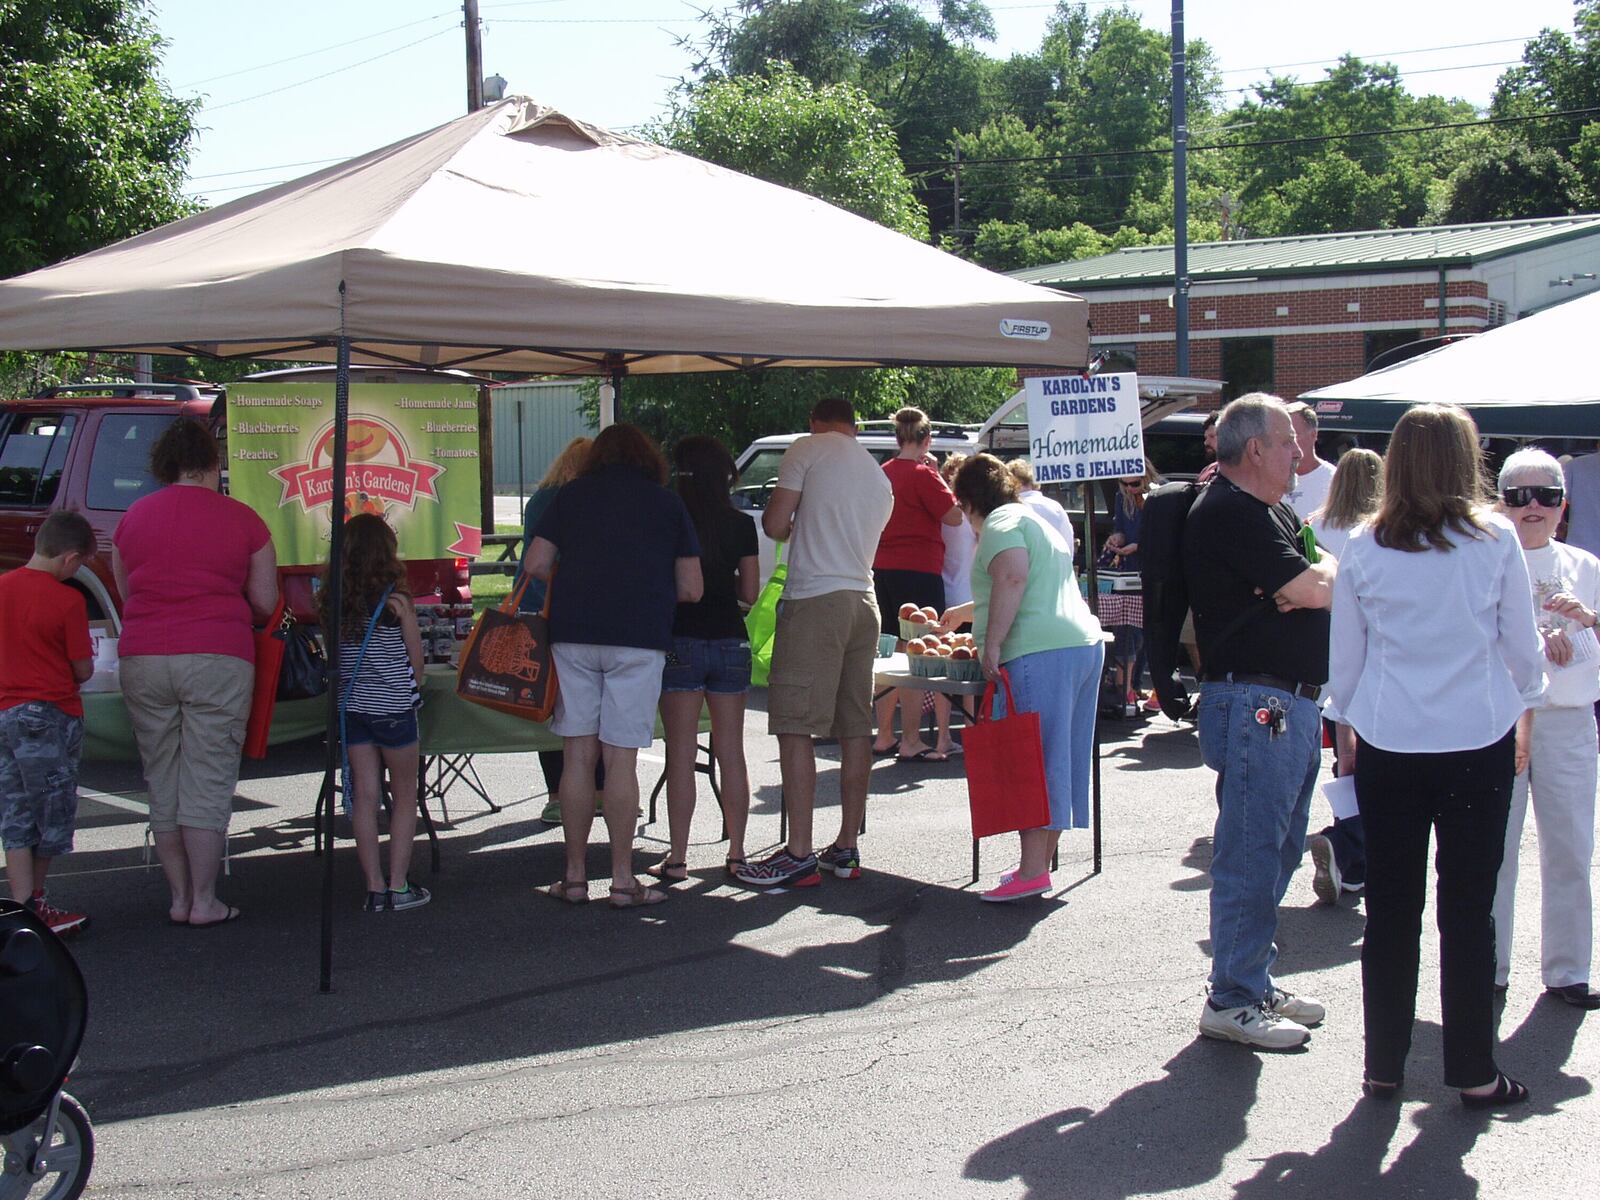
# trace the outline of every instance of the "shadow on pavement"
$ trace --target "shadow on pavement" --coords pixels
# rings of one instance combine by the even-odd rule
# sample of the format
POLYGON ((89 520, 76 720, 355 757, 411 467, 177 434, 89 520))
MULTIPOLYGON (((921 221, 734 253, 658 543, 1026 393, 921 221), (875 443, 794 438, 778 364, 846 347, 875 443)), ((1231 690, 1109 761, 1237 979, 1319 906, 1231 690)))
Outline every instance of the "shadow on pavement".
POLYGON ((1020 1180, 1033 1200, 1069 1195, 1076 1200, 1110 1200, 1195 1187, 1217 1178, 1227 1155, 1246 1140, 1248 1112, 1256 1101, 1261 1065, 1259 1058, 1234 1046, 1197 1039, 1164 1064, 1165 1076, 1133 1087, 1098 1111, 1080 1106, 1051 1114, 987 1143, 966 1160, 964 1178, 996 1182, 1020 1180))
MULTIPOLYGON (((290 1094, 304 1090, 543 1055, 579 1052, 670 1033, 751 1021, 771 1025, 857 1008, 911 984, 968 978, 1004 956, 1060 905, 988 906, 957 890, 875 871, 856 881, 828 880, 819 888, 771 895, 725 886, 720 867, 701 871, 663 906, 615 912, 604 901, 609 852, 602 840, 590 846, 591 904, 565 907, 535 889, 561 875, 560 838, 512 847, 502 845, 503 827, 452 835, 441 875, 429 876, 420 844, 416 877, 436 891, 433 904, 402 914, 362 914, 352 854, 340 843, 333 995, 317 993, 321 862, 307 850, 283 850, 222 882, 223 894, 245 914, 239 922, 211 929, 171 928, 162 919, 166 893, 159 871, 78 876, 74 894, 96 913, 95 931, 74 946, 92 996, 93 1017, 73 1084, 99 1120, 116 1121, 290 1094), (804 935, 787 918, 805 909, 804 935)), ((299 819, 250 832, 253 845, 280 845, 305 835, 299 819)))

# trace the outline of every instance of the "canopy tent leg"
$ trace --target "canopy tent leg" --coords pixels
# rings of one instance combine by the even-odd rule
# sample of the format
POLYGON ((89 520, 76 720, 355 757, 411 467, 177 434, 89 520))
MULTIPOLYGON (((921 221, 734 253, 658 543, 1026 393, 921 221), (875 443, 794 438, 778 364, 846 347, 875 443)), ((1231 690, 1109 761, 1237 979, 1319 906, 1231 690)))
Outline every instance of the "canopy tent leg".
MULTIPOLYGON (((334 485, 330 498, 329 587, 328 613, 329 625, 324 631, 329 678, 325 750, 324 787, 330 796, 339 759, 339 636, 342 620, 342 557, 344 500, 346 487, 350 368, 350 341, 345 332, 346 285, 340 281, 341 334, 337 342, 332 477, 334 485)), ((324 843, 322 888, 319 992, 326 993, 332 991, 332 967, 335 824, 331 818, 322 824, 324 843)))

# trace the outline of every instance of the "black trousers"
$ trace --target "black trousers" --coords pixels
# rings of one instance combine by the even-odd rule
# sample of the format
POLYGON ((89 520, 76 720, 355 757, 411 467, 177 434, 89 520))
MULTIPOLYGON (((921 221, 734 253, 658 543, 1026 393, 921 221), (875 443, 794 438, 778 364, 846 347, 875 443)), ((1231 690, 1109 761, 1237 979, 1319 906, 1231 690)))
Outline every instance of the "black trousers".
POLYGON ((1418 986, 1421 923, 1426 897, 1430 832, 1438 839, 1436 916, 1441 942, 1441 995, 1445 1084, 1457 1088, 1475 1087, 1495 1080, 1493 998, 1495 962, 1492 905, 1503 849, 1513 779, 1514 739, 1510 730, 1499 741, 1480 749, 1442 753, 1395 753, 1359 741, 1354 780, 1367 843, 1366 924, 1362 958, 1366 1077, 1383 1082, 1399 1082, 1410 1047, 1418 986))

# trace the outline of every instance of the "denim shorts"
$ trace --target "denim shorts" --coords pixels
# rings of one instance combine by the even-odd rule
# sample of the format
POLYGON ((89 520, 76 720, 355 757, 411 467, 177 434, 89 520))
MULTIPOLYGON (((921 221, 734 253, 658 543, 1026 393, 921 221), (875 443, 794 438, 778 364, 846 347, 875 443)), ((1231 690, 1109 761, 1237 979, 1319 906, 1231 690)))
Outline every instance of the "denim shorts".
POLYGON ((77 776, 84 726, 82 718, 68 715, 52 703, 33 701, 0 711, 0 842, 5 850, 33 850, 41 857, 56 857, 72 850, 77 802, 77 776))
POLYGON ((752 657, 748 639, 705 639, 674 637, 673 648, 668 654, 662 678, 662 692, 704 692, 729 695, 745 693, 750 688, 752 657))
POLYGON ((397 749, 409 746, 419 741, 418 725, 415 710, 391 714, 367 714, 351 710, 345 713, 345 734, 347 747, 374 744, 383 749, 397 749))

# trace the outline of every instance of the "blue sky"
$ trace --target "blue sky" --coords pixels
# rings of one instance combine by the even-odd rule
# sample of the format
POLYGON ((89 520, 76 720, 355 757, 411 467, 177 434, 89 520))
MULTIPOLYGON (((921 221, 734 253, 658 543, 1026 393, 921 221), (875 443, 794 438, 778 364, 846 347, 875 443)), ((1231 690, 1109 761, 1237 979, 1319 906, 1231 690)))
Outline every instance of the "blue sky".
MULTIPOLYGON (((278 0, 269 8, 227 0, 155 0, 151 7, 166 45, 164 75, 180 95, 204 95, 200 136, 191 159, 191 192, 219 203, 391 142, 464 113, 466 88, 460 6, 450 0, 278 0)), ((1263 21, 1261 0, 1188 0, 1187 35, 1208 40, 1219 53, 1225 87, 1244 88, 1273 69, 1308 80, 1321 78, 1321 66, 1346 51, 1399 64, 1410 88, 1486 103, 1498 74, 1520 55, 1522 41, 1547 26, 1571 30, 1572 0, 1527 0, 1515 5, 1468 0, 1446 7, 1382 0, 1344 0, 1336 6, 1294 0, 1268 9, 1277 19, 1263 21)), ((630 128, 661 116, 675 81, 688 71, 691 59, 674 41, 697 32, 696 6, 681 0, 481 0, 485 73, 504 76, 511 92, 527 94, 601 125, 630 128)), ((992 2, 999 38, 981 48, 998 58, 1036 48, 1053 4, 992 2)), ((1167 28, 1172 0, 1137 0, 1131 5, 1150 27, 1167 28)))

